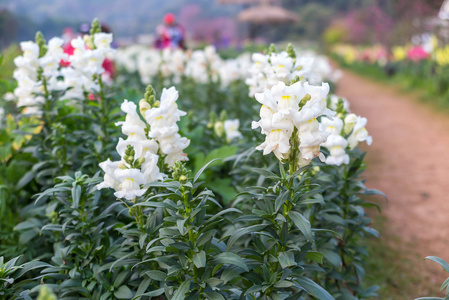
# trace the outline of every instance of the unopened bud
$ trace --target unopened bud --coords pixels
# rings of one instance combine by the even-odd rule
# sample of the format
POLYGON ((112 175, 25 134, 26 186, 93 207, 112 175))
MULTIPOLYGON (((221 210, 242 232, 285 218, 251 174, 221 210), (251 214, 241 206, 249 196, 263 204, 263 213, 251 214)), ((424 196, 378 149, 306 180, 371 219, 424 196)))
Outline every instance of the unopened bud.
POLYGON ((139 103, 139 107, 141 115, 144 116, 145 116, 145 112, 150 109, 151 109, 151 105, 144 99, 141 99, 139 103))
POLYGON ((300 107, 302 107, 311 99, 311 95, 310 94, 306 94, 301 100, 299 104, 300 107))
POLYGON ((179 181, 182 183, 186 183, 187 181, 187 176, 183 175, 179 177, 179 181))
POLYGON ((92 22, 90 32, 89 32, 91 36, 92 36, 97 33, 100 33, 101 32, 101 28, 99 20, 96 17, 92 22))
POLYGON ((146 88, 146 90, 144 96, 145 101, 151 104, 154 102, 156 94, 154 88, 150 85, 149 84, 146 88))
POLYGON ((295 76, 291 81, 291 85, 292 85, 300 81, 300 77, 299 76, 295 76))
POLYGON ((276 53, 276 48, 274 44, 270 44, 270 45, 267 51, 267 55, 269 55, 273 53, 276 53))
POLYGON ((345 126, 344 125, 344 130, 345 134, 349 134, 353 129, 357 121, 357 116, 354 114, 348 114, 344 120, 345 126))
POLYGON ((222 137, 224 133, 224 127, 223 122, 222 122, 219 121, 214 124, 214 131, 218 137, 222 137))
POLYGON ((293 59, 294 63, 296 60, 296 53, 292 45, 290 44, 288 44, 286 52, 288 53, 289 57, 293 59))
POLYGON ((137 159, 134 165, 134 168, 139 168, 141 167, 144 162, 145 164, 145 157, 141 157, 137 159))
POLYGON ((38 31, 35 36, 35 41, 36 43, 39 47, 39 57, 41 57, 45 55, 47 51, 48 50, 46 45, 46 41, 43 35, 40 31, 38 31))

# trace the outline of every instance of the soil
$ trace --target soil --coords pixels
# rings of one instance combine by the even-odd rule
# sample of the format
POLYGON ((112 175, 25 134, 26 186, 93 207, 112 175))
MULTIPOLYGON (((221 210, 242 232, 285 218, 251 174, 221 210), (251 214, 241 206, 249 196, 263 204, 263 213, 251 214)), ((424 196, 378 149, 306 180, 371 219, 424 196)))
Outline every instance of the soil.
MULTIPOLYGON (((367 130, 373 138, 373 145, 366 147, 368 167, 366 174, 366 185, 371 188, 379 189, 387 195, 388 199, 382 207, 382 214, 387 218, 385 231, 379 243, 389 243, 389 239, 399 238, 404 257, 410 259, 416 273, 411 275, 422 277, 423 282, 427 282, 436 293, 449 274, 444 272, 436 263, 423 259, 427 256, 437 256, 449 261, 449 159, 445 157, 449 150, 449 113, 438 111, 428 104, 420 102, 415 95, 406 94, 393 87, 366 79, 347 71, 343 71, 344 75, 338 83, 337 95, 348 98, 352 111, 368 119, 367 130)), ((417 286, 417 291, 412 293, 415 297, 436 295, 423 295, 417 286)))

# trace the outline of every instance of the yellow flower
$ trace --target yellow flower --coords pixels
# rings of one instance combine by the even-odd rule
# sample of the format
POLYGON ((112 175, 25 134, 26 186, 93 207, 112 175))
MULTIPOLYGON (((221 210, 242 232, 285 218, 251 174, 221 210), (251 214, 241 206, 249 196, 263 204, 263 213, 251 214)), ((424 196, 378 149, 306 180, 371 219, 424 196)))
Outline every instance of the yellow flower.
POLYGON ((448 65, 449 63, 449 45, 448 45, 443 48, 437 48, 435 51, 435 59, 439 66, 440 65, 448 65))
POLYGON ((396 46, 398 47, 394 47, 392 51, 393 51, 393 54, 395 61, 400 61, 405 59, 407 54, 405 47, 396 46))

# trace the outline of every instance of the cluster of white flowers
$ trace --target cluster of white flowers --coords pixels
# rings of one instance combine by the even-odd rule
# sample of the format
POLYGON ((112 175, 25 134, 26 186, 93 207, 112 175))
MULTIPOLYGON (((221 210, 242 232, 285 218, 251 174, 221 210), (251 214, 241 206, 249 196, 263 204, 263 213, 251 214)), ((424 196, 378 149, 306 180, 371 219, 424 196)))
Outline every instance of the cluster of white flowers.
POLYGON ((23 112, 33 114, 40 114, 39 104, 45 103, 45 93, 67 90, 62 99, 80 99, 84 98, 84 92, 94 92, 99 90, 98 84, 93 79, 93 75, 99 75, 104 73, 102 65, 106 56, 113 51, 110 46, 112 39, 112 34, 100 33, 96 33, 93 38, 95 49, 88 49, 85 44, 84 40, 80 37, 70 42, 75 49, 73 56, 68 57, 62 48, 64 42, 62 38, 55 37, 49 40, 47 45, 39 47, 37 43, 30 41, 19 43, 24 54, 15 58, 14 62, 17 68, 14 72, 14 77, 17 81, 18 85, 14 92, 17 99, 17 106, 26 108, 23 112), (61 61, 70 61, 70 66, 61 66, 61 61), (40 54, 45 53, 40 58, 40 54))
POLYGON ((217 82, 220 80, 222 87, 226 87, 233 81, 246 78, 249 67, 251 63, 249 54, 244 54, 235 59, 223 60, 218 54, 214 46, 207 46, 204 50, 186 51, 175 49, 175 50, 167 48, 163 50, 152 49, 141 46, 132 46, 118 50, 115 59, 116 63, 130 73, 138 72, 143 84, 149 84, 155 77, 160 76, 164 79, 170 79, 175 83, 179 83, 182 76, 188 77, 199 83, 217 82))
MULTIPOLYGON (((352 150, 361 142, 365 141, 369 146, 372 142, 372 137, 368 135, 368 133, 365 127, 367 123, 367 119, 356 115, 352 113, 347 114, 349 111, 349 104, 345 99, 341 99, 341 105, 346 114, 346 116, 339 114, 331 119, 326 117, 321 118, 320 125, 320 129, 330 134, 326 141, 321 145, 329 150, 330 155, 326 157, 326 164, 331 165, 349 164, 350 158, 346 151, 347 149, 352 150)), ((330 98, 329 106, 333 109, 337 110, 337 104, 339 100, 338 96, 332 95, 330 98)))
POLYGON ((137 106, 132 102, 125 100, 121 107, 126 114, 125 122, 119 122, 115 125, 122 126, 122 133, 128 137, 124 141, 121 137, 116 148, 121 157, 120 161, 107 160, 99 165, 105 173, 103 182, 97 186, 98 189, 111 188, 117 191, 113 194, 119 198, 124 198, 128 200, 133 200, 137 197, 143 195, 147 189, 141 186, 147 183, 162 180, 167 176, 160 171, 158 164, 162 158, 169 167, 173 167, 176 161, 183 161, 188 160, 187 156, 183 151, 191 141, 179 135, 176 122, 186 113, 179 110, 176 102, 179 93, 173 88, 163 90, 160 101, 153 103, 153 108, 147 99, 142 99, 139 104, 140 111, 146 121, 141 119, 137 111, 137 106))
POLYGON ((257 101, 262 104, 260 111, 261 120, 252 124, 253 129, 260 127, 262 133, 266 135, 265 141, 255 149, 262 150, 264 155, 273 152, 279 160, 287 159, 292 151, 299 151, 298 164, 301 166, 307 165, 313 158, 319 156, 323 161, 324 157, 320 150, 320 145, 325 142, 329 133, 321 130, 317 118, 321 116, 332 116, 336 113, 327 108, 326 104, 326 100, 329 90, 329 86, 326 82, 319 86, 314 86, 307 83, 297 82, 288 86, 282 81, 280 81, 270 89, 266 89, 263 93, 256 93, 255 96, 257 101), (297 145, 298 149, 291 149, 291 138, 298 140, 297 145))
MULTIPOLYGON (((111 44, 113 37, 111 33, 96 33, 93 38, 94 49, 89 49, 84 41, 91 37, 88 36, 84 39, 79 37, 71 41, 71 44, 74 49, 74 53, 69 58, 70 65, 61 69, 61 73, 64 79, 60 89, 62 90, 70 87, 72 88, 65 93, 64 99, 84 99, 84 91, 93 92, 99 92, 99 86, 97 82, 93 80, 94 75, 107 76, 102 66, 106 57, 110 55, 113 51, 111 44)), ((103 81, 109 81, 111 78, 103 77, 103 81)))
POLYGON ((24 112, 30 114, 40 114, 39 104, 45 103, 45 90, 43 77, 46 78, 47 89, 51 90, 56 84, 59 73, 58 69, 60 60, 66 58, 61 47, 64 40, 55 37, 50 40, 48 44, 48 51, 40 58, 40 49, 37 43, 30 41, 20 43, 21 50, 23 51, 23 55, 16 57, 14 61, 16 68, 13 75, 18 84, 14 92, 17 99, 17 106, 25 108, 24 112))
POLYGON ((267 55, 256 53, 252 54, 252 63, 246 83, 249 87, 249 93, 251 97, 258 93, 262 92, 266 89, 270 89, 280 81, 288 84, 297 76, 304 82, 320 85, 324 80, 333 81, 337 81, 341 73, 334 72, 327 59, 324 57, 316 55, 312 52, 308 52, 303 55, 299 56, 299 52, 290 47, 288 51, 283 51, 278 53, 274 52, 267 55))

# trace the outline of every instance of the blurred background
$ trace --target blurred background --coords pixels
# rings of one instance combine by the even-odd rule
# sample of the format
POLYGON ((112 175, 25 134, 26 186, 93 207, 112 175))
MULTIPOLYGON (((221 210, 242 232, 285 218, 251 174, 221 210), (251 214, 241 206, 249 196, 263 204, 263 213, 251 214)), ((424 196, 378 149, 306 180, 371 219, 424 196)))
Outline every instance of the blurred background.
POLYGON ((188 46, 210 43, 222 48, 231 47, 241 47, 250 41, 257 43, 279 42, 284 40, 295 41, 299 40, 318 44, 327 43, 375 44, 379 43, 390 46, 409 42, 413 36, 426 32, 438 32, 444 36, 444 31, 447 25, 445 20, 449 15, 439 14, 444 0, 278 0, 167 0, 163 1, 117 0, 99 0, 95 1, 83 0, 74 1, 56 0, 1 0, 0 5, 0 48, 4 48, 15 42, 33 39, 36 31, 40 30, 48 37, 61 35, 66 27, 71 27, 76 32, 82 22, 89 22, 97 16, 101 22, 109 25, 119 45, 135 43, 150 44, 155 40, 156 27, 163 22, 163 15, 170 12, 176 14, 177 20, 186 30, 186 41, 188 46), (273 11, 272 6, 278 7, 273 11))

